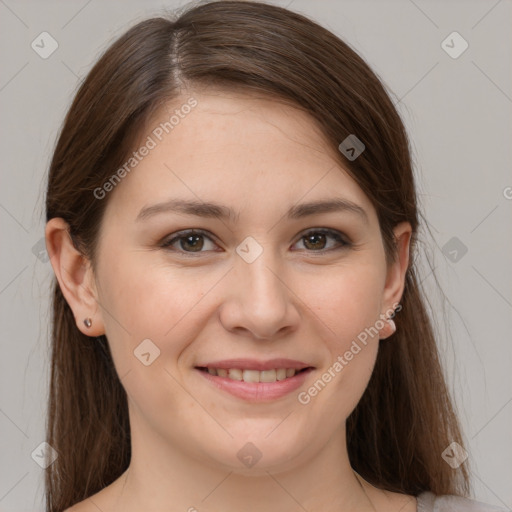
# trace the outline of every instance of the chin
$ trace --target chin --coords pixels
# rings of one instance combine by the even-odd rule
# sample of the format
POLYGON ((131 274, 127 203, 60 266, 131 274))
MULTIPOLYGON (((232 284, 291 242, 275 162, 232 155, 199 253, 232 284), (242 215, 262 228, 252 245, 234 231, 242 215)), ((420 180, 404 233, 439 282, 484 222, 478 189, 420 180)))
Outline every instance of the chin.
POLYGON ((204 447, 203 453, 208 455, 213 464, 226 470, 240 475, 251 476, 268 476, 267 472, 282 472, 291 469, 300 463, 300 459, 306 458, 306 454, 309 443, 302 440, 296 439, 284 432, 268 434, 270 430, 266 429, 264 434, 257 438, 250 436, 237 436, 233 439, 228 439, 221 445, 217 444, 214 454, 207 449, 211 447, 204 447))

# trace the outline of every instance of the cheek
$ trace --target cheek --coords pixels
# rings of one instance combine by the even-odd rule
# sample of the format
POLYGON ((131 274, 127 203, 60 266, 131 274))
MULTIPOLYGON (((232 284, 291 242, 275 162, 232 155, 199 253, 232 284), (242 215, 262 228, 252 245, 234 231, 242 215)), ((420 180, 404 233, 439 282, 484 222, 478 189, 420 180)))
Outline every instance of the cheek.
POLYGON ((140 373, 141 383, 146 380, 147 368, 135 357, 143 341, 149 348, 150 358, 155 354, 159 354, 152 366, 175 368, 183 352, 191 342, 199 336, 209 313, 205 308, 209 300, 203 300, 210 290, 214 288, 219 279, 219 274, 203 272, 199 269, 172 266, 161 263, 148 263, 147 252, 116 251, 112 246, 111 250, 105 248, 103 252, 102 267, 98 269, 98 280, 100 284, 100 300, 106 333, 108 337, 116 367, 120 376, 133 371, 140 373), (148 338, 154 345, 147 343, 148 338))
POLYGON ((189 399, 176 381, 176 363, 191 341, 197 337, 202 328, 201 319, 201 298, 216 282, 210 275, 198 280, 184 269, 148 265, 136 257, 121 257, 113 251, 104 250, 107 255, 103 260, 103 272, 98 271, 98 279, 101 285, 100 301, 106 332, 117 372, 137 414, 147 417, 154 426, 158 424, 167 425, 181 415, 195 414, 201 417, 201 411, 193 400, 189 399))
POLYGON ((319 320, 317 324, 323 326, 321 336, 328 350, 328 358, 317 379, 301 398, 302 403, 318 411, 319 418, 324 416, 319 412, 328 408, 331 412, 332 427, 336 423, 347 418, 359 401, 366 388, 372 373, 379 346, 378 330, 376 326, 379 317, 384 275, 378 267, 369 265, 354 266, 332 273, 332 277, 322 289, 304 288, 301 292, 319 320))
POLYGON ((379 268, 374 265, 355 265, 348 268, 336 269, 329 273, 329 279, 324 280, 324 285, 311 286, 305 283, 298 294, 325 327, 325 333, 328 337, 332 351, 337 353, 349 347, 352 340, 368 328, 375 325, 376 321, 379 317, 382 297, 383 276, 379 268))

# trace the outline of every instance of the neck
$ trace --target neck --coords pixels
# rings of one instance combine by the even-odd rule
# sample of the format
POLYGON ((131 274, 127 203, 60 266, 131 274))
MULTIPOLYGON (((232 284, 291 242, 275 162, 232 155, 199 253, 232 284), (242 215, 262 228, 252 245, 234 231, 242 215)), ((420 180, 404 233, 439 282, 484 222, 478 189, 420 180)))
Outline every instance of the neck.
POLYGON ((351 469, 346 448, 345 429, 339 432, 313 457, 288 461, 287 467, 269 467, 264 465, 264 458, 250 470, 243 472, 238 468, 222 467, 209 461, 196 459, 175 446, 170 446, 154 435, 137 428, 132 436, 132 456, 129 468, 114 484, 110 506, 113 511, 143 510, 150 512, 163 510, 197 512, 217 511, 232 512, 243 510, 249 512, 281 512, 285 510, 301 510, 359 512, 376 511, 372 502, 376 491, 351 469))

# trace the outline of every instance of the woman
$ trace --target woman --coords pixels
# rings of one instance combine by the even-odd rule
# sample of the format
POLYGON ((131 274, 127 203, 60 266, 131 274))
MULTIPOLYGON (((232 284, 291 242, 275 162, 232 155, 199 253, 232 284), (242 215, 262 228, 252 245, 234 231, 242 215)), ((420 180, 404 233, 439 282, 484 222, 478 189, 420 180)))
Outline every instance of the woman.
POLYGON ((47 471, 47 512, 221 510, 397 511, 494 509, 468 500, 469 476, 459 426, 443 377, 431 325, 418 284, 414 263, 419 218, 407 136, 402 123, 382 84, 361 58, 336 36, 299 14, 260 2, 218 2, 193 7, 174 21, 158 18, 141 22, 118 39, 99 60, 81 86, 65 120, 51 164, 47 195, 47 248, 56 274, 48 442, 59 456, 47 471))

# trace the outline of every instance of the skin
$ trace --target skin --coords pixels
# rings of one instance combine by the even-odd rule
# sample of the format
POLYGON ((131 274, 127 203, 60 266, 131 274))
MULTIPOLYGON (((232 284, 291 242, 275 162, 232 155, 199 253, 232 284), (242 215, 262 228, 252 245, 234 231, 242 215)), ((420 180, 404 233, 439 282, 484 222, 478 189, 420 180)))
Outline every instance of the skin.
MULTIPOLYGON (((329 147, 312 119, 303 112, 274 101, 231 92, 194 90, 168 105, 170 111, 193 95, 199 104, 109 193, 94 267, 72 246, 63 219, 51 219, 46 228, 47 244, 55 274, 75 316, 78 329, 90 336, 107 335, 117 371, 128 395, 133 457, 126 473, 97 494, 73 507, 72 511, 237 511, 416 511, 416 498, 376 489, 351 470, 346 449, 345 421, 363 394, 374 366, 379 342, 394 332, 388 323, 306 406, 298 402, 297 393, 308 389, 350 347, 353 340, 401 300, 409 257, 410 225, 404 222, 394 228, 399 251, 396 261, 388 267, 376 213, 368 198, 343 168, 336 151, 329 147), (250 403, 217 390, 193 367, 201 362, 240 357, 264 360, 284 356, 316 367, 300 389, 270 403, 250 403), (135 220, 141 209, 174 198, 214 201, 233 208, 239 217, 225 220, 164 212, 142 221, 135 220), (368 219, 347 211, 318 214, 290 221, 283 215, 293 204, 342 196, 363 207, 368 219), (182 229, 202 229, 210 233, 191 246, 184 240, 173 243, 174 250, 161 248, 161 242, 182 229), (250 264, 236 253, 236 248, 248 235, 254 238, 264 251, 250 264), (147 367, 133 353, 142 340, 150 338, 161 354, 147 367), (310 245, 303 237, 312 228, 331 228, 352 242, 342 247, 330 234, 310 245), (258 463, 248 469, 236 456, 249 441, 263 454, 258 463), (92 327, 84 327, 83 318, 92 318, 92 327)), ((141 141, 169 114, 163 110, 150 124, 141 141)))

